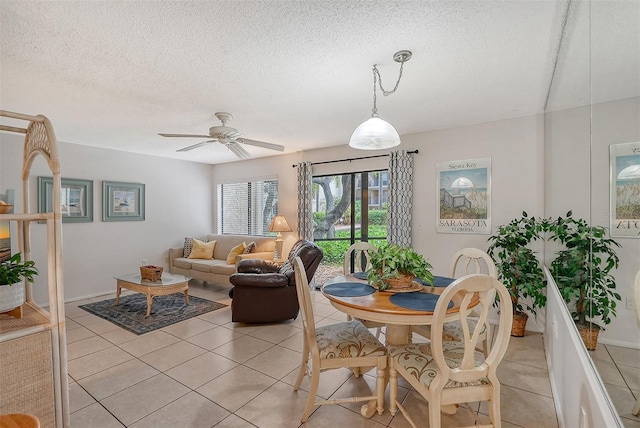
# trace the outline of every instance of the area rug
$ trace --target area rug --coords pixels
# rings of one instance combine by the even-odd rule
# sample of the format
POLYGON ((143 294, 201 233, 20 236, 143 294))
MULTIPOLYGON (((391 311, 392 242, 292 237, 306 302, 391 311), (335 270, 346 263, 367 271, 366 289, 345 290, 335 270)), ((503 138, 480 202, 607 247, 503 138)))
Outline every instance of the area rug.
POLYGON ((120 297, 119 305, 115 306, 115 298, 78 306, 81 308, 138 335, 150 332, 193 317, 225 307, 227 305, 189 295, 189 305, 185 303, 183 292, 173 294, 154 297, 150 316, 145 318, 147 305, 145 295, 138 293, 120 297))

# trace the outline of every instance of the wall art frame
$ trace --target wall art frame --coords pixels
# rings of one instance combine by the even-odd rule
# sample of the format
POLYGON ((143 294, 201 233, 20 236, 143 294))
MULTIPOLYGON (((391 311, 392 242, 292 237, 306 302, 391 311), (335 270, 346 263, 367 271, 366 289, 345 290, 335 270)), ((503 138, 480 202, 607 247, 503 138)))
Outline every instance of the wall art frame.
POLYGON ((123 221, 145 221, 145 185, 141 183, 133 183, 109 181, 103 181, 103 216, 102 220, 106 222, 123 221))
POLYGON ((491 158, 479 158, 475 159, 460 160, 437 163, 437 193, 436 233, 473 234, 491 234, 491 158))
POLYGON ((640 238, 640 142, 633 142, 610 145, 610 237, 640 238))
MULTIPOLYGON (((60 196, 62 223, 76 223, 93 222, 93 180, 61 178, 61 189, 60 196)), ((37 177, 38 199, 38 213, 44 213, 53 212, 53 178, 40 176, 37 177)))

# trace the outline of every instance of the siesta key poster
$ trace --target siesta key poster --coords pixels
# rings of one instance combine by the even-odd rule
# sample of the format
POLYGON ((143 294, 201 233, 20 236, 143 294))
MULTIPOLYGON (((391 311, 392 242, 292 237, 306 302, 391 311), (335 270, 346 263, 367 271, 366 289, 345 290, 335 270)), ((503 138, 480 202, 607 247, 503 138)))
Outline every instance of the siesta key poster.
POLYGON ((640 142, 610 145, 610 183, 611 187, 610 194, 611 213, 610 236, 615 237, 627 237, 640 238, 640 142))

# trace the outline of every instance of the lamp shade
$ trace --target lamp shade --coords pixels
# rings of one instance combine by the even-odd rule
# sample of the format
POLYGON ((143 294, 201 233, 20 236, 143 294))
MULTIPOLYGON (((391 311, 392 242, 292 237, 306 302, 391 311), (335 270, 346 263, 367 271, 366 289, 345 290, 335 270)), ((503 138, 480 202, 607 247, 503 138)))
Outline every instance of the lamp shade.
POLYGON ((292 231, 286 220, 284 216, 280 215, 276 215, 271 221, 268 227, 268 232, 290 232, 292 231))
POLYGON ((350 139, 349 146, 357 149, 370 150, 374 150, 385 149, 397 146, 401 143, 399 135, 395 128, 389 123, 376 116, 373 116, 358 126, 353 133, 350 139))

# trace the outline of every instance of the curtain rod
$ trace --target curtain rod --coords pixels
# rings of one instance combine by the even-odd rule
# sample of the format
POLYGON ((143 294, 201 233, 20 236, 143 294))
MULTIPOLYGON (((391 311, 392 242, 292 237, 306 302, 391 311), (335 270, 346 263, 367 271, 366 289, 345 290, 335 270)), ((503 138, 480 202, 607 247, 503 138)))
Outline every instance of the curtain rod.
MULTIPOLYGON (((312 162, 311 165, 328 164, 332 163, 345 162, 350 162, 355 160, 359 160, 375 158, 384 157, 389 156, 389 154, 380 154, 382 155, 377 155, 361 157, 344 159, 327 161, 316 162, 312 162)), ((406 151, 407 154, 418 154, 420 150, 406 151)), ((297 167, 296 163, 291 167, 297 167)))

